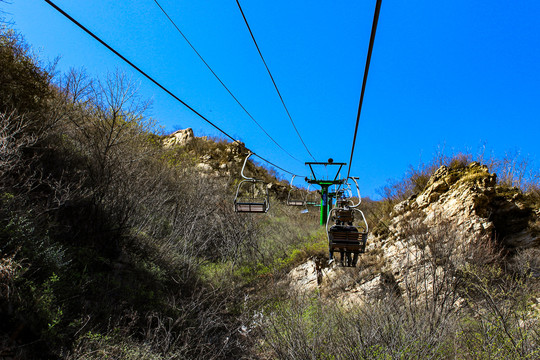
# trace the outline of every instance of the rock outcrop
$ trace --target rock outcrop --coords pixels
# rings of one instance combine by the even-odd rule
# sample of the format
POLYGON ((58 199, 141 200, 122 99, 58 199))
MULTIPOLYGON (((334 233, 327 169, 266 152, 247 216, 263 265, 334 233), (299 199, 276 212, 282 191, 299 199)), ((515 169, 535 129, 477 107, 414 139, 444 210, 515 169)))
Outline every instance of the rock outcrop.
MULTIPOLYGON (((241 169, 247 153, 246 145, 239 141, 231 142, 227 142, 206 137, 196 137, 190 127, 186 129, 179 130, 162 138, 162 143, 165 148, 173 149, 178 149, 189 155, 188 158, 193 161, 194 169, 199 172, 201 177, 222 178, 240 178, 241 169)), ((272 171, 256 165, 251 160, 246 167, 246 176, 265 180, 268 184, 268 193, 274 198, 284 201, 287 197, 289 186, 279 182, 272 173, 272 171)))
POLYGON ((412 216, 422 217, 422 222, 427 226, 439 225, 442 221, 450 223, 460 232, 471 238, 486 238, 496 241, 509 250, 540 246, 540 236, 533 225, 539 221, 537 209, 527 203, 526 196, 516 188, 505 189, 496 185, 496 174, 490 174, 486 166, 474 162, 466 167, 461 167, 453 169, 445 166, 440 167, 430 179, 424 191, 420 194, 402 202, 394 207, 390 238, 399 238, 412 216))
POLYGON ((245 145, 241 142, 236 142, 228 143, 206 137, 196 137, 191 128, 176 130, 175 132, 162 138, 162 143, 165 148, 176 149, 180 149, 189 155, 189 159, 193 161, 194 169, 202 174, 200 176, 225 177, 231 176, 232 173, 240 169, 246 153, 245 145))
POLYGON ((192 128, 178 130, 171 134, 167 136, 163 139, 163 143, 165 147, 182 146, 187 144, 192 141, 195 137, 192 128))
MULTIPOLYGON (((488 262, 503 252, 510 258, 524 249, 540 247, 540 219, 538 205, 517 189, 498 186, 496 175, 489 172, 487 167, 473 161, 470 165, 451 168, 443 165, 435 172, 422 192, 396 205, 393 210, 388 230, 382 234, 368 238, 368 247, 363 257, 372 257, 371 262, 378 265, 369 271, 361 265, 357 269, 343 268, 333 264, 322 271, 323 276, 316 287, 334 301, 338 300, 347 307, 377 298, 376 294, 391 289, 402 296, 414 296, 416 300, 451 293, 451 289, 445 288, 457 271, 469 262, 488 262)), ((297 284, 292 289, 314 289, 315 266, 310 262, 302 265, 302 272, 297 269, 289 274, 291 283, 297 284), (304 279, 312 279, 303 286, 303 281, 295 278, 305 273, 310 275, 304 279)))

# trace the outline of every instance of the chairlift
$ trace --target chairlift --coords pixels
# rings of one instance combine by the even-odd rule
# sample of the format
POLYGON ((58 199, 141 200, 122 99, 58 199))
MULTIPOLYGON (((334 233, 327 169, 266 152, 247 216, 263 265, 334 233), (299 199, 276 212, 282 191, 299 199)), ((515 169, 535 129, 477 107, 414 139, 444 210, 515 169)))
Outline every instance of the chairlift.
POLYGON ((317 192, 315 191, 310 191, 311 184, 310 183, 307 189, 306 200, 305 202, 307 207, 308 206, 320 206, 320 197, 319 197, 317 192))
POLYGON ((356 179, 351 177, 356 186, 359 200, 355 205, 350 196, 345 195, 347 191, 341 190, 337 199, 336 206, 330 210, 326 226, 329 244, 330 259, 333 260, 334 256, 334 252, 340 252, 342 266, 356 266, 359 254, 365 252, 365 249, 369 228, 363 212, 357 208, 361 202, 361 198, 359 188, 356 179), (329 225, 332 220, 334 222, 332 226, 329 225))
POLYGON ((267 184, 262 180, 247 177, 243 174, 248 160, 253 153, 249 152, 245 160, 241 171, 241 175, 243 179, 238 185, 234 202, 234 210, 238 213, 266 213, 269 209, 269 196, 267 184))
POLYGON ((306 206, 306 198, 304 192, 300 189, 296 187, 293 186, 293 182, 296 175, 293 175, 290 184, 291 188, 289 191, 286 204, 289 206, 306 206))

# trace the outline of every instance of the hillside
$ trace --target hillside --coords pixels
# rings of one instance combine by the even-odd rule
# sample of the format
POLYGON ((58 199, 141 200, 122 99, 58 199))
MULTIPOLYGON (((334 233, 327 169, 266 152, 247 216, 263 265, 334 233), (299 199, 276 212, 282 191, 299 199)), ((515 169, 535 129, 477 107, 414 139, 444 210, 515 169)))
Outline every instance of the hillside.
MULTIPOLYGON (((203 177, 207 177, 219 178, 224 181, 234 182, 234 180, 241 179, 241 172, 244 161, 249 151, 242 142, 228 142, 224 140, 216 138, 208 138, 207 136, 197 137, 191 128, 174 131, 172 134, 162 136, 161 141, 163 145, 168 151, 168 156, 184 162, 189 162, 203 177)), ((273 198, 282 201, 286 200, 290 187, 287 181, 277 179, 277 174, 273 169, 255 164, 251 158, 246 165, 245 174, 251 177, 262 180, 267 183, 269 192, 273 198)))
POLYGON ((0 358, 29 359, 505 359, 539 358, 540 340, 540 198, 538 182, 517 186, 502 177, 478 162, 449 158, 445 166, 431 166, 387 187, 388 195, 377 201, 363 199, 362 207, 373 230, 368 238, 368 248, 356 267, 345 268, 329 261, 326 231, 318 225, 318 209, 303 210, 283 204, 289 188, 274 171, 250 160, 246 172, 269 183, 272 207, 268 214, 236 214, 232 204, 247 150, 242 143, 194 135, 189 127, 164 136, 147 113, 150 103, 139 97, 133 82, 119 71, 94 80, 82 69, 60 74, 35 57, 20 35, 3 27, 0 40, 0 358))
MULTIPOLYGON (((265 216, 241 216, 233 212, 234 189, 245 154, 243 147, 217 140, 196 138, 188 144, 168 146, 146 112, 150 104, 138 96, 135 86, 125 74, 117 72, 100 79, 91 79, 83 69, 55 75, 54 68, 45 66, 33 55, 21 36, 8 29, 0 31, 0 203, 0 356, 22 359, 87 358, 151 359, 160 358, 234 358, 252 352, 252 344, 239 333, 245 304, 243 289, 262 275, 278 270, 295 260, 290 256, 294 248, 299 253, 316 241, 310 236, 318 229, 305 216, 284 207, 273 197, 272 213, 265 216), (207 171, 215 164, 228 166, 216 175, 207 171)), ((275 183, 272 188, 284 189, 270 172, 250 162, 247 171, 275 183)))
MULTIPOLYGON (((486 166, 473 162, 440 167, 432 175, 422 191, 395 205, 389 217, 389 227, 369 238, 368 250, 360 260, 359 269, 346 268, 315 259, 300 265, 289 273, 281 285, 302 305, 291 305, 301 313, 310 307, 302 302, 319 296, 323 314, 318 321, 329 322, 329 328, 310 336, 318 340, 316 353, 333 353, 338 358, 367 358, 383 352, 391 358, 421 358, 433 356, 437 358, 536 358, 538 354, 540 318, 540 198, 534 192, 524 193, 517 188, 497 184, 496 174, 489 172, 486 166), (334 350, 324 343, 324 337, 345 339, 356 345, 355 349, 334 350), (357 323, 346 324, 342 330, 334 327, 344 325, 334 316, 347 318, 357 323)), ((310 353, 281 337, 288 351, 294 351, 300 359, 310 353)), ((292 327, 307 336, 301 324, 281 318, 278 322, 292 327)), ((339 340, 329 342, 336 347, 342 346, 339 340)))

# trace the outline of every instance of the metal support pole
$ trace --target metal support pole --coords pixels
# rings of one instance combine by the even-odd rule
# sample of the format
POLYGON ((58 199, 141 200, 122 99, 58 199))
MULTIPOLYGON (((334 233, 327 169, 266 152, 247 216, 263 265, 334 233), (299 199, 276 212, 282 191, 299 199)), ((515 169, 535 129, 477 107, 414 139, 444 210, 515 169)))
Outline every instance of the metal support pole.
POLYGON ((320 184, 321 188, 321 204, 320 221, 320 225, 322 226, 326 226, 329 210, 329 204, 331 201, 328 191, 330 185, 322 184, 320 184))
POLYGON ((329 213, 332 207, 333 198, 337 195, 333 192, 329 192, 329 187, 333 185, 343 185, 346 181, 346 179, 338 179, 340 169, 347 163, 335 163, 331 158, 326 162, 306 162, 305 164, 309 166, 311 171, 312 177, 310 178, 306 177, 305 179, 307 183, 321 186, 320 195, 321 193, 320 218, 320 226, 326 226, 328 218, 329 213), (315 171, 313 169, 313 165, 332 166, 339 166, 339 167, 333 179, 331 177, 327 179, 317 179, 315 171))

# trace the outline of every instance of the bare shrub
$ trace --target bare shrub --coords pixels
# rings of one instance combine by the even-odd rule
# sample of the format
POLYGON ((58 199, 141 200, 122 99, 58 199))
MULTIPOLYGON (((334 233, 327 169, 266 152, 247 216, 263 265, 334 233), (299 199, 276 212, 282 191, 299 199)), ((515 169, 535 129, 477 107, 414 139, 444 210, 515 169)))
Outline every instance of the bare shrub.
POLYGON ((315 298, 284 301, 280 307, 268 309, 267 316, 268 325, 261 329, 265 341, 272 349, 272 356, 282 359, 327 358, 344 359, 357 358, 362 359, 377 358, 384 354, 392 358, 446 358, 452 354, 455 332, 458 327, 460 297, 458 292, 462 283, 454 263, 457 253, 457 245, 462 240, 449 223, 444 222, 431 226, 424 225, 420 222, 411 222, 411 227, 405 230, 403 235, 407 240, 407 255, 404 260, 398 285, 395 279, 385 282, 378 297, 359 304, 357 308, 345 309, 330 299, 326 301, 315 298))
POLYGON ((73 350, 67 355, 66 359, 100 359, 104 356, 117 359, 206 359, 234 358, 240 355, 239 350, 243 348, 243 344, 239 341, 238 332, 239 323, 229 321, 222 315, 228 302, 227 295, 221 292, 215 293, 202 289, 191 297, 177 298, 171 298, 171 315, 167 315, 162 312, 152 311, 143 316, 132 310, 126 310, 122 317, 112 318, 107 329, 101 332, 88 331, 79 337, 73 350))
POLYGON ((49 98, 51 93, 49 87, 51 76, 39 62, 20 34, 0 24, 0 113, 10 113, 16 110, 20 114, 25 114, 30 128, 38 128, 41 126, 37 115, 45 108, 45 102, 49 98))
POLYGON ((202 264, 232 263, 234 268, 257 262, 261 257, 263 217, 235 215, 232 204, 233 194, 227 182, 205 177, 194 171, 189 162, 169 163, 153 131, 152 121, 144 115, 149 104, 138 97, 135 85, 124 75, 118 72, 101 81, 93 81, 82 71, 72 70, 55 85, 50 85, 50 75, 39 68, 17 39, 3 34, 0 45, 0 79, 10 80, 0 84, 0 182, 2 193, 0 215, 0 252, 12 254, 20 248, 15 258, 3 258, 1 265, 1 293, 2 330, 11 331, 20 318, 31 334, 24 346, 37 357, 52 358, 62 353, 73 358, 212 358, 236 358, 243 346, 234 313, 242 294, 238 289, 245 285, 244 279, 234 282, 224 277, 218 286, 201 278, 202 264), (20 76, 20 81, 11 81, 8 74, 12 69, 31 72, 20 76), (13 282, 14 272, 23 259, 25 271, 13 282), (30 104, 16 102, 27 97, 30 104), (64 353, 73 346, 71 355, 64 353))
POLYGON ((70 353, 65 355, 65 359, 69 360, 73 359, 96 360, 106 358, 113 359, 140 360, 154 360, 163 359, 165 358, 153 352, 150 346, 139 342, 129 337, 114 337, 114 335, 105 335, 94 332, 89 332, 76 343, 74 350, 70 353))
POLYGON ((89 77, 85 69, 80 69, 70 68, 68 72, 59 79, 58 86, 63 97, 64 103, 83 108, 91 102, 93 97, 93 90, 95 89, 94 80, 89 77))
POLYGON ((487 154, 485 145, 476 155, 469 152, 453 151, 449 153, 443 147, 439 147, 432 160, 426 163, 421 163, 416 167, 410 166, 403 177, 398 180, 389 180, 387 184, 378 190, 378 194, 381 196, 383 204, 387 203, 390 210, 393 205, 423 191, 430 177, 439 167, 444 165, 450 168, 461 168, 465 167, 472 162, 476 161, 487 166, 491 172, 497 173, 497 180, 499 185, 507 187, 516 187, 525 192, 533 193, 537 192, 540 185, 540 171, 535 165, 532 158, 528 155, 524 155, 519 151, 507 151, 503 157, 496 157, 493 153, 487 154))
POLYGON ((445 326, 446 321, 452 317, 460 298, 458 292, 461 282, 457 272, 464 255, 459 249, 468 239, 450 222, 439 219, 433 224, 428 225, 421 222, 416 224, 412 222, 412 226, 403 234, 407 250, 407 256, 401 276, 403 277, 403 296, 406 304, 405 308, 413 318, 419 316, 418 312, 429 315, 430 321, 426 324, 432 332, 445 326))
POLYGON ((323 359, 327 358, 340 359, 363 359, 380 358, 383 354, 391 358, 445 358, 448 354, 447 349, 452 341, 453 323, 447 322, 444 327, 438 327, 435 331, 428 326, 421 325, 430 323, 429 314, 418 312, 413 316, 404 310, 402 302, 398 298, 390 296, 379 302, 365 304, 355 309, 342 309, 338 304, 323 302, 316 298, 306 299, 294 299, 281 305, 267 314, 266 325, 262 328, 264 344, 272 350, 268 358, 287 359, 323 359))
POLYGON ((14 282, 17 275, 22 268, 22 265, 15 260, 15 253, 10 256, 5 256, 5 255, 0 258, 0 298, 9 299, 10 295, 14 294, 14 282))
POLYGON ((511 271, 522 276, 526 277, 531 276, 534 278, 540 278, 540 249, 536 248, 521 249, 510 261, 509 267, 511 271))
POLYGON ((469 163, 473 161, 473 156, 466 153, 458 152, 451 155, 446 155, 443 150, 439 150, 432 160, 427 163, 421 163, 416 167, 411 165, 401 180, 389 180, 387 184, 377 191, 384 201, 388 202, 393 205, 410 197, 418 194, 424 190, 429 180, 436 170, 443 165, 452 168, 461 168, 466 167, 469 163))
POLYGON ((480 353, 499 358, 512 359, 537 358, 539 354, 540 337, 538 332, 539 320, 531 313, 532 309, 528 305, 530 300, 534 293, 531 289, 532 281, 525 279, 517 279, 508 274, 499 266, 489 265, 485 266, 470 266, 463 271, 467 281, 464 293, 467 300, 467 308, 470 312, 471 317, 464 317, 461 327, 464 339, 462 344, 468 354, 475 354, 480 353))
POLYGON ((37 139, 36 136, 26 134, 26 129, 27 125, 23 117, 15 114, 15 112, 9 113, 0 113, 0 174, 4 177, 7 173, 15 171, 22 166, 23 158, 23 150, 36 143, 37 139))
MULTIPOLYGON (((381 282, 381 290, 378 295, 358 304, 356 308, 343 308, 331 299, 321 299, 317 297, 282 300, 278 306, 270 306, 265 313, 265 323, 260 329, 265 344, 261 351, 268 358, 290 359, 319 358, 347 359, 394 358, 432 358, 436 359, 459 358, 537 358, 540 339, 538 329, 539 322, 532 307, 537 282, 527 270, 520 279, 503 270, 500 248, 483 238, 475 239, 460 231, 448 221, 439 219, 429 224, 419 221, 410 221, 410 226, 399 233, 406 246, 401 254, 403 258, 399 274, 381 282)), ((534 253, 521 255, 521 262, 534 263, 534 253)))
POLYGON ((539 169, 534 167, 533 159, 529 155, 524 155, 519 151, 508 151, 501 157, 497 157, 492 154, 486 156, 485 149, 477 155, 478 161, 486 164, 491 171, 497 173, 498 184, 507 187, 516 187, 525 192, 533 191, 540 185, 540 173, 539 169))

